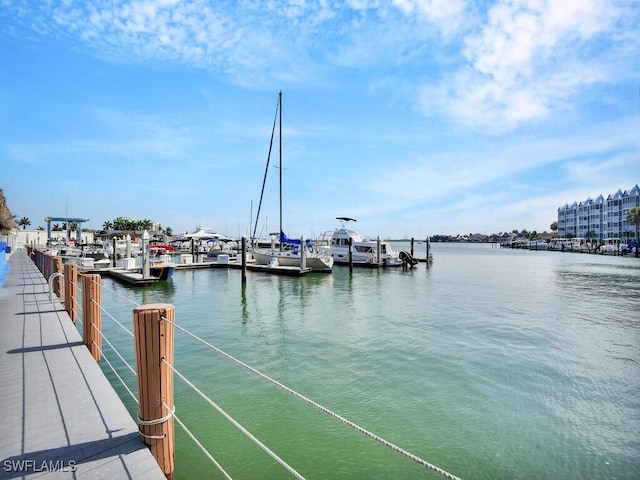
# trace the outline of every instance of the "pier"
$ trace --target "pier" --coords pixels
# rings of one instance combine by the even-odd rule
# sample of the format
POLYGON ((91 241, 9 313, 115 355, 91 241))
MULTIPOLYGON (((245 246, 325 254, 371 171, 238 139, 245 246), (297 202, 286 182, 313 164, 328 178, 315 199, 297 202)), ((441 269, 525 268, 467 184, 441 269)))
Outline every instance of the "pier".
POLYGON ((140 438, 138 427, 87 348, 67 313, 57 298, 50 299, 47 282, 24 250, 18 250, 9 256, 10 270, 0 291, 0 365, 0 380, 2 419, 2 435, 0 439, 0 478, 29 478, 39 476, 60 479, 106 478, 113 479, 166 479, 160 467, 140 438))

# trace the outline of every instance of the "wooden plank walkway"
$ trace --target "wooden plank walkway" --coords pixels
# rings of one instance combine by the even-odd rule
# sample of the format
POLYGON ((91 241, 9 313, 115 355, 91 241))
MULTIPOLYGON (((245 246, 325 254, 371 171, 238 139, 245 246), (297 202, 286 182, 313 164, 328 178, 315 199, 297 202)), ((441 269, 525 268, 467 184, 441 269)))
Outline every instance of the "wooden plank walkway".
POLYGON ((48 284, 24 250, 17 250, 9 256, 10 270, 0 291, 0 444, 0 479, 25 478, 66 479, 165 479, 149 450, 141 441, 136 424, 81 340, 81 336, 58 300, 49 301, 48 284))

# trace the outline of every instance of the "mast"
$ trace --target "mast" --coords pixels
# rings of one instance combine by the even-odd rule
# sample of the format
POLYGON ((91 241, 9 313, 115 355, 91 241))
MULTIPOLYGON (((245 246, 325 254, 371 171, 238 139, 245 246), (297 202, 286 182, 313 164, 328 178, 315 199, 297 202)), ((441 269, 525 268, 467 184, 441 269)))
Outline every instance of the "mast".
POLYGON ((279 240, 279 250, 282 251, 282 234, 283 230, 282 217, 282 90, 279 93, 279 155, 279 215, 280 219, 279 240))
POLYGON ((265 170, 260 198, 257 211, 253 233, 251 240, 251 245, 253 248, 256 238, 257 229, 261 208, 267 177, 268 170, 271 156, 274 137, 276 124, 278 117, 280 105, 280 98, 281 92, 280 92, 274 116, 274 118, 269 146, 268 155, 265 170))

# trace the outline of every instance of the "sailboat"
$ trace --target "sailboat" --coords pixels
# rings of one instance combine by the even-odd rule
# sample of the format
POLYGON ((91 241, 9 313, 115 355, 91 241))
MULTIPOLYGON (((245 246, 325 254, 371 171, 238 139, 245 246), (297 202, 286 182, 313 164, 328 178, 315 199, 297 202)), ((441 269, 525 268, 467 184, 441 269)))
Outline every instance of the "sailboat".
POLYGON ((278 95, 278 99, 272 132, 268 158, 264 176, 262 190, 251 243, 251 252, 257 264, 261 265, 282 266, 306 268, 310 268, 312 272, 331 273, 334 261, 329 250, 316 248, 309 240, 288 238, 283 230, 282 223, 283 214, 282 193, 282 90, 278 95), (269 164, 277 119, 279 122, 279 183, 280 187, 279 206, 280 227, 278 240, 272 237, 271 248, 256 248, 256 233, 269 164))

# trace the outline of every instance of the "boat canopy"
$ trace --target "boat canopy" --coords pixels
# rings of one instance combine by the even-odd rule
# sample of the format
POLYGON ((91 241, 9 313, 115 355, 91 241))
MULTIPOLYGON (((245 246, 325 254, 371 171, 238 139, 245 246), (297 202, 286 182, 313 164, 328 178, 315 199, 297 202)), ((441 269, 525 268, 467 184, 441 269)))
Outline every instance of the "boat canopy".
MULTIPOLYGON (((282 230, 280 233, 280 242, 284 244, 297 245, 298 247, 301 243, 301 239, 291 239, 287 237, 285 233, 282 230)), ((306 239, 308 240, 305 240, 305 244, 308 248, 312 248, 313 245, 310 239, 306 239)))

